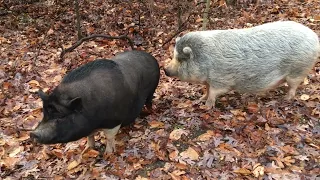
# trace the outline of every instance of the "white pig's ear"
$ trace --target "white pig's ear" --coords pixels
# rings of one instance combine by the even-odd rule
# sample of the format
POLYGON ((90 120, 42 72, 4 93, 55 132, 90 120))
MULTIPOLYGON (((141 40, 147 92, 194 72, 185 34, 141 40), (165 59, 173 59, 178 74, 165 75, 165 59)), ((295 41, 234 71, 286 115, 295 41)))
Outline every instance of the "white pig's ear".
POLYGON ((37 92, 40 97, 42 100, 43 101, 47 101, 48 99, 48 95, 41 90, 40 90, 37 92))
POLYGON ((80 111, 82 108, 82 99, 79 97, 77 97, 73 99, 68 102, 67 107, 71 109, 71 110, 80 111))
POLYGON ((175 40, 176 44, 181 38, 181 37, 177 37, 175 40))
POLYGON ((183 53, 189 56, 190 56, 191 53, 192 55, 192 49, 191 48, 187 46, 188 47, 184 47, 183 49, 183 53))

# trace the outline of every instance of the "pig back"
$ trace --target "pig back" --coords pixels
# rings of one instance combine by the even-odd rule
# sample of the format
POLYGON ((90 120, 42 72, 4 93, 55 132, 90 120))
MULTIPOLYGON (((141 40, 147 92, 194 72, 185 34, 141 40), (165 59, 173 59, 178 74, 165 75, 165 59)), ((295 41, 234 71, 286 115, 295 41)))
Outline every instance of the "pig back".
MULTIPOLYGON (((55 92, 61 101, 68 99, 72 99, 77 97, 81 97, 82 108, 81 112, 90 125, 92 129, 113 128, 118 125, 128 121, 133 121, 137 116, 133 109, 136 102, 136 98, 137 93, 133 91, 126 81, 124 74, 126 74, 115 61, 100 59, 84 65, 72 71, 65 77, 60 85, 56 88, 55 92)), ((132 74, 136 74, 133 71, 132 74)))

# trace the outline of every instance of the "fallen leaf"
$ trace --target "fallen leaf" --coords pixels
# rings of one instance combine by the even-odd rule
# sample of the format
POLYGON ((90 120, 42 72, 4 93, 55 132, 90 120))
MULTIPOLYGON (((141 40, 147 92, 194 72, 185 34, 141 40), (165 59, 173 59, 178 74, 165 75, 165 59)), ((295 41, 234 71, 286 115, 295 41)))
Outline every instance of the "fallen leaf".
POLYGON ((176 151, 173 151, 170 153, 169 154, 170 161, 171 159, 172 161, 176 159, 178 157, 179 151, 175 150, 176 151))
POLYGON ((262 165, 259 163, 255 165, 254 165, 252 173, 257 179, 259 176, 263 176, 264 174, 264 166, 260 166, 262 165))
POLYGON ((308 156, 304 155, 297 155, 299 156, 294 156, 294 158, 299 159, 301 161, 309 161, 309 160, 308 156))
POLYGON ((291 158, 293 157, 290 156, 288 156, 282 159, 282 160, 287 166, 291 166, 295 161, 296 160, 291 158))
POLYGON ((186 151, 181 152, 180 155, 181 156, 186 159, 188 158, 192 160, 197 160, 199 159, 199 155, 198 152, 193 149, 194 148, 189 147, 186 151))
POLYGON ((179 170, 175 170, 171 173, 177 176, 180 176, 186 173, 187 172, 179 170))
POLYGON ((14 150, 10 152, 9 157, 14 157, 19 153, 24 150, 24 147, 22 146, 18 146, 18 147, 14 149, 14 150))
POLYGON ((247 108, 249 113, 257 113, 259 111, 259 107, 258 104, 250 102, 249 101, 247 108))
POLYGON ((32 80, 27 83, 31 86, 35 86, 40 87, 40 86, 39 82, 35 80, 32 80))
POLYGON ((306 94, 302 94, 300 97, 300 99, 305 101, 309 99, 310 97, 310 96, 306 94))
POLYGON ((64 157, 63 153, 61 149, 54 149, 50 152, 53 154, 57 157, 61 159, 64 157))
POLYGON ((88 150, 85 154, 84 152, 83 157, 88 158, 94 158, 98 156, 99 155, 99 151, 92 149, 88 150))
POLYGON ((0 160, 0 165, 2 165, 2 164, 7 167, 10 168, 14 167, 15 166, 17 162, 19 162, 20 159, 16 157, 6 157, 8 158, 4 158, 3 160, 0 160))
POLYGON ((188 135, 188 131, 181 129, 176 129, 172 131, 169 136, 169 139, 174 140, 179 140, 183 134, 186 135, 188 135))
POLYGON ((201 18, 199 18, 195 21, 198 23, 203 21, 203 19, 201 18))
POLYGON ((212 130, 208 130, 206 133, 202 134, 199 136, 197 138, 198 141, 207 141, 213 138, 214 136, 214 132, 212 130))
POLYGON ((231 113, 236 116, 242 116, 246 113, 244 112, 240 109, 234 109, 229 111, 231 112, 231 113))
POLYGON ((156 35, 157 37, 163 34, 163 32, 161 31, 159 33, 158 31, 156 35))
POLYGON ((236 170, 233 171, 236 173, 238 173, 244 175, 250 175, 251 173, 251 171, 245 168, 240 168, 236 170))
POLYGON ((163 122, 155 121, 150 121, 152 122, 148 122, 151 128, 163 128, 164 127, 164 123, 163 122))
POLYGON ((139 175, 134 179, 137 180, 150 180, 147 178, 143 177, 139 175))
POLYGON ((47 33, 47 35, 50 35, 54 33, 54 30, 50 28, 47 33))
POLYGON ((75 160, 73 161, 68 165, 67 170, 71 170, 78 166, 80 163, 81 162, 75 160))

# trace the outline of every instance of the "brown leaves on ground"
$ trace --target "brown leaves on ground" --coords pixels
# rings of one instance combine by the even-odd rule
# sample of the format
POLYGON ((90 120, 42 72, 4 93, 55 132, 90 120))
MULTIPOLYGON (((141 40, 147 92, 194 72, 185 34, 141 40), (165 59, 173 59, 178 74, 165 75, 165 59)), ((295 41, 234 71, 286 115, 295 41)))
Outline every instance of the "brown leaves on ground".
MULTIPOLYGON (((68 71, 97 58, 108 58, 121 51, 128 50, 129 45, 125 41, 99 39, 85 43, 72 52, 66 55, 64 62, 57 62, 61 51, 60 47, 68 47, 76 41, 74 18, 73 1, 25 1, 4 1, 0 6, 0 166, 0 179, 134 179, 138 180, 153 179, 172 179, 176 180, 209 179, 318 179, 320 172, 320 121, 320 68, 318 63, 299 89, 294 101, 288 103, 281 100, 287 91, 285 86, 278 88, 264 96, 256 96, 231 92, 219 98, 215 110, 205 110, 203 103, 198 101, 202 94, 202 86, 182 82, 165 76, 162 70, 160 83, 155 95, 153 111, 150 115, 138 119, 134 125, 122 129, 116 139, 117 151, 111 155, 102 155, 104 138, 97 132, 95 149, 90 149, 80 156, 87 143, 85 138, 75 142, 46 146, 35 144, 29 140, 29 133, 22 129, 33 129, 42 117, 41 107, 43 103, 35 93, 39 89, 49 91, 57 85, 68 71)), ((191 2, 180 1, 180 8, 173 1, 148 1, 141 3, 134 1, 115 1, 111 3, 103 1, 81 2, 82 26, 84 34, 102 33, 116 36, 128 32, 138 49, 149 51, 157 58, 161 67, 173 55, 174 39, 163 47, 163 43, 170 39, 178 29, 177 13, 180 9, 182 22, 189 18, 184 27, 186 31, 198 30, 202 23, 203 4, 196 5, 191 2)), ((294 20, 305 24, 320 34, 320 4, 318 0, 297 1, 259 1, 250 5, 252 1, 221 1, 211 2, 209 29, 245 28, 275 20, 294 20)))

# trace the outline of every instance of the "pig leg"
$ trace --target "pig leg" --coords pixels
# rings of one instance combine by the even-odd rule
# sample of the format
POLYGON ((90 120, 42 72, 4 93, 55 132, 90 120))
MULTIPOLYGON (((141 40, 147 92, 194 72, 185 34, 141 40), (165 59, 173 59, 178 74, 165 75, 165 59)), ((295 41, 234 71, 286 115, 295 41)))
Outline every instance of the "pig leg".
POLYGON ((206 105, 208 109, 214 108, 216 99, 216 97, 223 94, 228 92, 230 90, 227 88, 215 88, 211 86, 210 85, 208 96, 208 98, 205 105, 206 105))
POLYGON ((145 104, 148 111, 152 111, 152 99, 154 98, 153 93, 147 97, 146 102, 145 104))
POLYGON ((90 148, 94 148, 95 141, 94 138, 94 134, 92 134, 88 136, 87 139, 87 143, 85 148, 82 152, 81 154, 83 154, 90 148))
POLYGON ((117 126, 112 129, 104 129, 104 132, 106 136, 106 141, 107 139, 106 143, 105 154, 109 154, 115 151, 116 150, 115 145, 115 137, 121 126, 122 125, 119 125, 117 126))
POLYGON ((295 78, 287 77, 286 76, 286 80, 289 87, 289 90, 287 96, 286 95, 285 100, 292 100, 294 97, 296 93, 296 91, 298 87, 304 79, 304 76, 300 76, 295 78))
POLYGON ((208 83, 206 82, 205 81, 206 90, 203 91, 204 94, 203 95, 200 99, 200 101, 204 101, 208 99, 209 89, 210 87, 208 83))

